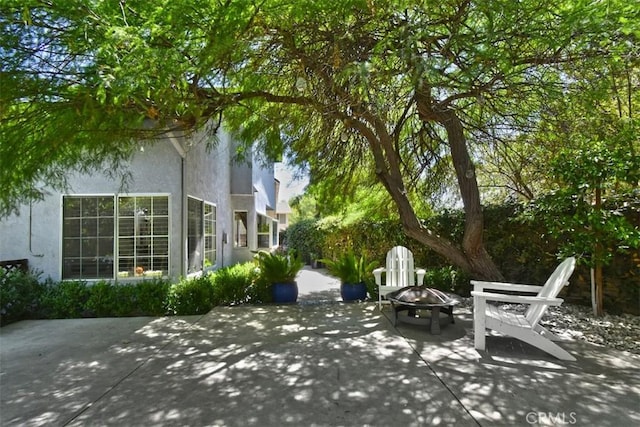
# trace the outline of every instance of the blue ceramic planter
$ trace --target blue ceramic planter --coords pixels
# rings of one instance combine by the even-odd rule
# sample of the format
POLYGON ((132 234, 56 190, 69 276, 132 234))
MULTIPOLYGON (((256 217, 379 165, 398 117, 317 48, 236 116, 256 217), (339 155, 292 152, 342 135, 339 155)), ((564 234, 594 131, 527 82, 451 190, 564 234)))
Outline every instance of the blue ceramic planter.
POLYGON ((276 283, 272 284, 272 295, 274 303, 293 303, 297 302, 298 292, 297 282, 293 282, 291 283, 276 283))
POLYGON ((365 300, 367 295, 367 290, 364 282, 355 284, 351 283, 345 283, 341 284, 341 296, 343 301, 348 302, 361 300, 365 300))

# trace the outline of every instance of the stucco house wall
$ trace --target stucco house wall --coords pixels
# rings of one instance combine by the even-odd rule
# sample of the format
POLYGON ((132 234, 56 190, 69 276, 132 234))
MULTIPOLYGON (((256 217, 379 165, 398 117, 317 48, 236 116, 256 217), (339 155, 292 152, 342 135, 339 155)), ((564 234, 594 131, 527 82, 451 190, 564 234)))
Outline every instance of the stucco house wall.
MULTIPOLYGON (((241 182, 252 181, 254 167, 250 164, 244 169, 237 170, 232 162, 233 142, 227 133, 219 132, 216 143, 207 146, 205 139, 212 137, 204 131, 186 138, 175 135, 151 144, 141 145, 142 149, 134 154, 127 169, 131 177, 124 186, 120 180, 98 173, 87 175, 75 174, 69 177, 70 186, 65 194, 52 192, 41 201, 20 207, 19 214, 0 219, 0 260, 28 259, 30 267, 55 280, 62 280, 63 196, 115 196, 117 201, 119 196, 155 195, 168 197, 169 221, 169 276, 176 278, 187 274, 189 252, 187 230, 187 208, 189 200, 205 202, 215 208, 215 263, 209 268, 217 268, 249 259, 244 252, 236 253, 233 249, 232 239, 234 210, 239 206, 249 212, 250 222, 248 236, 255 236, 255 211, 265 211, 266 203, 270 203, 270 195, 242 194, 239 199, 231 193, 234 177, 241 182), (257 207, 256 200, 261 201, 257 207)), ((258 185, 260 191, 269 192, 268 177, 260 172, 265 182, 258 185)), ((125 280, 118 270, 118 278, 125 280)))
MULTIPOLYGON (((246 246, 238 245, 237 236, 231 236, 233 258, 239 262, 251 260, 259 250, 269 250, 278 245, 277 238, 277 233, 271 231, 278 228, 270 222, 276 220, 275 210, 276 206, 276 181, 274 177, 274 168, 272 163, 262 161, 258 153, 254 150, 249 161, 233 162, 231 176, 231 196, 234 213, 247 212, 247 225, 248 233, 246 246), (269 223, 270 229, 269 233, 272 235, 271 244, 268 248, 259 244, 257 232, 258 224, 258 216, 267 217, 271 219, 269 223)), ((234 219, 236 223, 233 228, 233 233, 237 235, 238 219, 234 219)))

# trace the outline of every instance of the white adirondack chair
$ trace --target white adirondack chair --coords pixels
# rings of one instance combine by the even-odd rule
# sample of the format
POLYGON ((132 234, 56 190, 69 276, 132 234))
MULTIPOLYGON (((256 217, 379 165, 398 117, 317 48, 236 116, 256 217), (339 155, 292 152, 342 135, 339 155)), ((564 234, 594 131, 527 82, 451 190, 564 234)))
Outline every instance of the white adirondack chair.
POLYGON ((376 268, 373 273, 378 289, 379 298, 378 307, 382 309, 383 298, 389 293, 400 288, 408 286, 413 286, 417 283, 418 286, 422 286, 426 272, 424 269, 414 269, 414 261, 412 252, 404 246, 397 246, 389 250, 386 257, 386 268, 376 268), (382 274, 385 273, 385 280, 383 285, 382 274))
POLYGON ((576 361, 575 357, 553 342, 559 338, 541 326, 539 322, 549 306, 557 306, 562 304, 563 300, 557 297, 562 287, 568 285, 568 280, 575 267, 575 258, 571 257, 563 261, 556 269, 543 286, 526 285, 495 282, 471 281, 475 288, 471 293, 474 299, 474 342, 476 350, 485 350, 486 345, 485 334, 486 329, 491 329, 503 334, 511 336, 534 346, 562 360, 576 361), (524 304, 530 305, 523 315, 505 311, 492 304, 486 302, 491 301, 524 304), (499 293, 504 291, 538 294, 534 296, 499 293))

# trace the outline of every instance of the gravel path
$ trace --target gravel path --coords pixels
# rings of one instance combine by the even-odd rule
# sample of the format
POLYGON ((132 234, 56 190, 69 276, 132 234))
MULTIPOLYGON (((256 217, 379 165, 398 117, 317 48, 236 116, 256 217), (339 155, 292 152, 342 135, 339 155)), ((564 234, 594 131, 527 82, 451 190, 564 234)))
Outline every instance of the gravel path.
POLYGON ((601 317, 596 317, 592 314, 592 310, 588 307, 566 304, 559 307, 550 307, 540 324, 559 335, 581 340, 600 345, 637 354, 640 354, 640 316, 626 314, 622 315, 605 315, 601 317))

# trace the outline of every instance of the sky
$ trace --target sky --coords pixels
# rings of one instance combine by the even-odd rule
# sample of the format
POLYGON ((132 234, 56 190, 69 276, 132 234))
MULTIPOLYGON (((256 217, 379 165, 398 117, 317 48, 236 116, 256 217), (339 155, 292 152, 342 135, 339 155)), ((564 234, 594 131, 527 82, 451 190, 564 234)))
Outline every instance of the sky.
POLYGON ((304 189, 309 181, 308 176, 305 176, 299 179, 294 178, 295 172, 284 163, 279 162, 275 164, 275 178, 280 181, 280 186, 279 201, 282 200, 288 201, 293 197, 304 193, 304 189))

